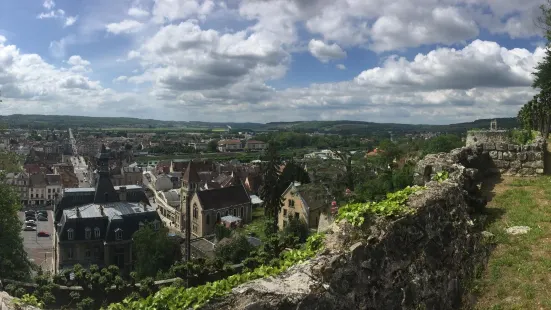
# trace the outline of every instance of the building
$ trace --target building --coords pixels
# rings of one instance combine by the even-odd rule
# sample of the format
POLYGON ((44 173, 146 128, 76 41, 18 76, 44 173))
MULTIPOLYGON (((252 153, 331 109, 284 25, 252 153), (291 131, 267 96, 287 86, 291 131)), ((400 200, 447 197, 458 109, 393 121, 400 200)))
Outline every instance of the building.
POLYGON ((76 263, 86 266, 96 264, 100 266, 116 265, 127 274, 131 269, 133 259, 132 254, 132 236, 142 225, 151 225, 156 229, 160 228, 161 222, 156 210, 151 206, 143 189, 135 185, 114 187, 110 179, 108 165, 109 157, 104 145, 97 157, 99 177, 95 188, 74 188, 65 190, 63 196, 54 209, 54 221, 55 229, 54 240, 55 271, 70 268, 76 263))
POLYGON ((297 182, 294 182, 285 190, 282 196, 284 204, 281 209, 278 218, 278 225, 279 229, 283 229, 288 224, 289 218, 293 217, 301 220, 307 223, 308 227, 313 229, 317 228, 321 214, 330 212, 332 199, 327 190, 323 187, 317 184, 301 184, 297 182))
POLYGON ((58 198, 62 195, 62 187, 61 176, 58 174, 52 174, 36 173, 29 176, 28 200, 28 204, 32 206, 42 206, 52 204, 58 198))
POLYGON ((218 150, 221 152, 240 151, 244 149, 240 140, 220 140, 218 143, 218 150))
POLYGON ((182 220, 181 227, 185 227, 186 213, 186 205, 189 206, 191 214, 191 234, 196 237, 202 237, 214 234, 214 228, 216 224, 221 222, 221 218, 230 215, 238 217, 243 221, 241 223, 246 224, 252 220, 252 209, 251 200, 247 192, 242 184, 221 188, 204 190, 200 190, 201 179, 191 162, 190 162, 183 178, 180 196, 181 200, 182 220))
POLYGON ((268 144, 262 141, 252 140, 247 140, 245 144, 245 150, 252 151, 260 151, 266 149, 267 145, 268 144))
POLYGON ((29 182, 30 184, 29 174, 24 171, 17 173, 6 173, 6 183, 10 184, 14 186, 16 191, 19 195, 21 204, 26 205, 30 202, 28 201, 29 193, 29 182))

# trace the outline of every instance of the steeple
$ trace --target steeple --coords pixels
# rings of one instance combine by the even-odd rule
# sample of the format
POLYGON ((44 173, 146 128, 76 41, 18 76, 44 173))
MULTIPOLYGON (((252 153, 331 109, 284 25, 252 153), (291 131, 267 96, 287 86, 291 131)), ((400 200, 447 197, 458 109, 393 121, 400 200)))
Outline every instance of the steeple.
POLYGON ((119 196, 115 190, 113 185, 110 179, 109 172, 109 154, 104 144, 103 143, 101 149, 97 156, 98 176, 95 193, 94 199, 94 203, 119 202, 119 196))

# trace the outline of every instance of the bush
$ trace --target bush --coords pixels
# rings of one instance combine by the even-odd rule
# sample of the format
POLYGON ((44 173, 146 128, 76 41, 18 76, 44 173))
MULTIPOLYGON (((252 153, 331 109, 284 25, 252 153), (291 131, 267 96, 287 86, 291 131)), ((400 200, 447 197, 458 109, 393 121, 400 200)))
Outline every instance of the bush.
POLYGON ((215 254, 217 259, 223 262, 230 262, 235 264, 240 263, 248 257, 252 251, 253 247, 248 241, 246 237, 241 235, 239 235, 230 239, 226 239, 226 241, 219 243, 215 249, 215 254))
POLYGON ((537 135, 537 131, 532 131, 521 129, 514 129, 510 131, 510 137, 513 143, 521 145, 527 144, 533 141, 537 135))

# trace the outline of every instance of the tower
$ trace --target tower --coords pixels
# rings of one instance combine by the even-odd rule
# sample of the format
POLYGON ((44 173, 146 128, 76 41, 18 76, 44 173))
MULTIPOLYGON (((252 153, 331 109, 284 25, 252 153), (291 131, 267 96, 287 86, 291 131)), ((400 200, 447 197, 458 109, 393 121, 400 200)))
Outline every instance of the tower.
POLYGON ((497 120, 495 119, 491 121, 490 126, 490 130, 497 130, 497 120))
MULTIPOLYGON (((198 186, 200 182, 200 179, 191 161, 190 161, 182 179, 181 196, 181 208, 184 208, 185 212, 183 217, 185 221, 185 238, 186 246, 185 253, 186 261, 191 261, 191 223, 192 219, 191 215, 191 201, 193 198, 193 194, 198 190, 198 186)), ((188 270, 186 280, 188 288, 189 286, 190 270, 188 270)))
POLYGON ((110 178, 109 171, 109 158, 110 156, 104 144, 103 144, 100 151, 97 156, 98 176, 95 193, 94 199, 94 203, 119 202, 119 196, 116 192, 110 178))

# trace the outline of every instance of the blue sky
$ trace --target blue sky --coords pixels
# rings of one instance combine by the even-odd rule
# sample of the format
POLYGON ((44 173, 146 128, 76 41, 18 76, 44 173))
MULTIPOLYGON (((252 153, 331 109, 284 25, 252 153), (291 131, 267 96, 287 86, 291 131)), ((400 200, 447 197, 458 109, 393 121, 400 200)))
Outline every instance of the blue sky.
POLYGON ((533 66, 543 57, 545 42, 533 22, 543 1, 497 0, 318 0, 228 1, 198 0, 45 0, 6 0, 0 2, 0 89, 4 100, 2 114, 25 113, 104 116, 122 116, 171 120, 189 120, 235 122, 252 121, 256 122, 343 119, 385 122, 442 124, 469 121, 479 118, 515 116, 520 106, 537 92, 531 86, 533 66))

